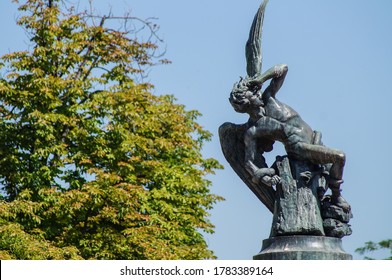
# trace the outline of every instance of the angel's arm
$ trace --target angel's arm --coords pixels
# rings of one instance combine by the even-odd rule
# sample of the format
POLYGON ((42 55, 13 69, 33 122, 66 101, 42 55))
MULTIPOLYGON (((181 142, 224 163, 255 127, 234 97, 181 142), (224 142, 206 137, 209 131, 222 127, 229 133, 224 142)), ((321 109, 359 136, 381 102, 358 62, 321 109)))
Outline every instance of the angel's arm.
POLYGON ((264 103, 270 97, 276 98, 275 97, 276 93, 278 92, 283 84, 284 81, 288 70, 288 66, 284 64, 281 64, 271 68, 271 72, 273 72, 273 74, 271 74, 273 77, 268 87, 264 90, 262 99, 263 97, 264 103))
POLYGON ((249 78, 249 82, 253 84, 256 84, 261 85, 266 81, 270 79, 283 77, 283 80, 288 70, 288 66, 285 64, 279 64, 272 67, 263 73, 261 74, 256 75, 253 77, 249 78))
POLYGON ((261 168, 255 165, 255 160, 257 149, 257 145, 255 135, 256 131, 256 127, 252 126, 246 131, 244 135, 245 153, 245 168, 252 177, 252 181, 257 184, 260 180, 264 184, 270 187, 280 182, 280 177, 275 174, 275 169, 269 168, 265 163, 261 168))
POLYGON ((277 92, 279 90, 283 83, 286 75, 288 71, 288 66, 285 64, 279 64, 272 67, 262 74, 257 75, 249 79, 249 83, 253 85, 257 85, 261 86, 264 82, 270 79, 272 79, 271 83, 273 83, 273 88, 270 89, 277 92))

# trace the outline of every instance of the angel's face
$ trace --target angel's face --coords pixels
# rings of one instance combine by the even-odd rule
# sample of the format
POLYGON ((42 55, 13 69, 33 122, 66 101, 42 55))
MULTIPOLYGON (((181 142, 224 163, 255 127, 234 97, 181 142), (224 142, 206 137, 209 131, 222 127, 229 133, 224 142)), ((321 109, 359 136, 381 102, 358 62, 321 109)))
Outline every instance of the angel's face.
POLYGON ((256 107, 259 107, 263 105, 261 98, 261 94, 260 90, 251 89, 247 80, 242 78, 238 83, 235 84, 229 98, 230 102, 236 111, 242 113, 246 113, 256 107))
POLYGON ((263 105, 261 97, 261 92, 259 91, 253 92, 249 90, 248 90, 245 95, 245 96, 249 101, 251 105, 256 106, 261 106, 263 105))

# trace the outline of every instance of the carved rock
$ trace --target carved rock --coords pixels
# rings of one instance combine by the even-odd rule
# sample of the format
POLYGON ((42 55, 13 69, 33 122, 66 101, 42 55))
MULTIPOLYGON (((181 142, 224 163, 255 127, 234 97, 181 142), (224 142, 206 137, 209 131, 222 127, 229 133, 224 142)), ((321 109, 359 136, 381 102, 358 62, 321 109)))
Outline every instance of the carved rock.
POLYGON ((338 220, 345 223, 348 223, 351 218, 353 218, 353 214, 352 214, 351 210, 347 211, 337 206, 332 204, 330 201, 330 196, 325 196, 321 202, 321 206, 322 212, 321 214, 324 219, 330 218, 338 220))
POLYGON ((329 218, 330 219, 325 219, 323 222, 324 229, 327 236, 341 238, 345 236, 353 234, 350 225, 346 223, 344 223, 338 220, 329 218))
POLYGON ((347 211, 337 206, 332 204, 330 200, 330 196, 327 195, 322 199, 321 204, 321 214, 323 218, 323 223, 326 236, 341 238, 348 235, 352 235, 352 230, 349 224, 348 225, 349 220, 354 217, 351 210, 347 211))
POLYGON ((271 236, 291 235, 299 234, 304 235, 324 235, 323 224, 320 211, 320 205, 317 196, 318 180, 311 180, 307 185, 300 175, 303 171, 313 171, 314 167, 310 164, 304 162, 291 160, 286 157, 276 162, 282 182, 277 186, 277 194, 273 222, 271 232, 271 236))

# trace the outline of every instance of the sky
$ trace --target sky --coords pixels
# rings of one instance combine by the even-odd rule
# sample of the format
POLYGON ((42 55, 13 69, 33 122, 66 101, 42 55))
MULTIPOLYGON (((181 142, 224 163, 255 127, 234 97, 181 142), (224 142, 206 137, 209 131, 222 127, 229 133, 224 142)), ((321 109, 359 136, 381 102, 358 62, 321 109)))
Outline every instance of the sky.
MULTIPOLYGON (((342 239, 344 249, 356 259, 364 258, 354 251, 366 242, 392 238, 392 186, 391 182, 392 140, 391 108, 392 100, 392 0, 367 1, 363 0, 270 0, 265 15, 263 33, 263 71, 278 63, 285 63, 290 67, 284 84, 277 95, 278 99, 294 108, 313 129, 322 132, 324 145, 345 151, 347 159, 344 173, 343 196, 351 205, 354 217, 350 222, 353 234, 342 239)), ((205 236, 210 249, 214 251, 219 260, 249 260, 260 251, 262 240, 269 237, 272 215, 258 200, 234 172, 226 161, 221 151, 218 135, 218 127, 225 122, 241 124, 247 122, 247 116, 235 112, 228 101, 229 94, 234 83, 238 81, 240 76, 246 76, 245 45, 252 20, 262 0, 202 0, 194 1, 172 0, 95 0, 94 5, 102 15, 110 11, 121 15, 128 10, 132 16, 143 18, 155 18, 154 22, 160 26, 159 34, 163 41, 162 47, 171 64, 154 67, 147 78, 155 85, 154 94, 173 94, 189 110, 197 110, 203 114, 198 121, 203 127, 213 133, 212 140, 204 145, 203 156, 218 159, 226 168, 209 177, 212 182, 211 192, 225 197, 225 201, 215 205, 210 218, 215 227, 215 234, 205 236)), ((23 30, 14 23, 18 15, 16 4, 3 0, 0 4, 0 54, 25 49, 28 42, 23 30)), ((267 163, 272 164, 275 156, 286 153, 278 142, 273 151, 266 155, 267 163)), ((380 252, 371 256, 378 258, 386 257, 388 252, 380 252)))

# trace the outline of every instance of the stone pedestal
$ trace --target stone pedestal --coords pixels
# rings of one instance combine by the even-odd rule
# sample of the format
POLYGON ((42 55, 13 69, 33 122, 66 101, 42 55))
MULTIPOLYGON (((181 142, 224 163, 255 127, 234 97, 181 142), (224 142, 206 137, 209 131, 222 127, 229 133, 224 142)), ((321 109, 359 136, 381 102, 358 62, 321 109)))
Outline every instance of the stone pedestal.
POLYGON ((284 236, 272 237, 263 241, 261 252, 253 257, 254 260, 351 260, 352 256, 344 251, 342 247, 342 243, 340 238, 320 236, 296 235, 292 236, 284 236))

